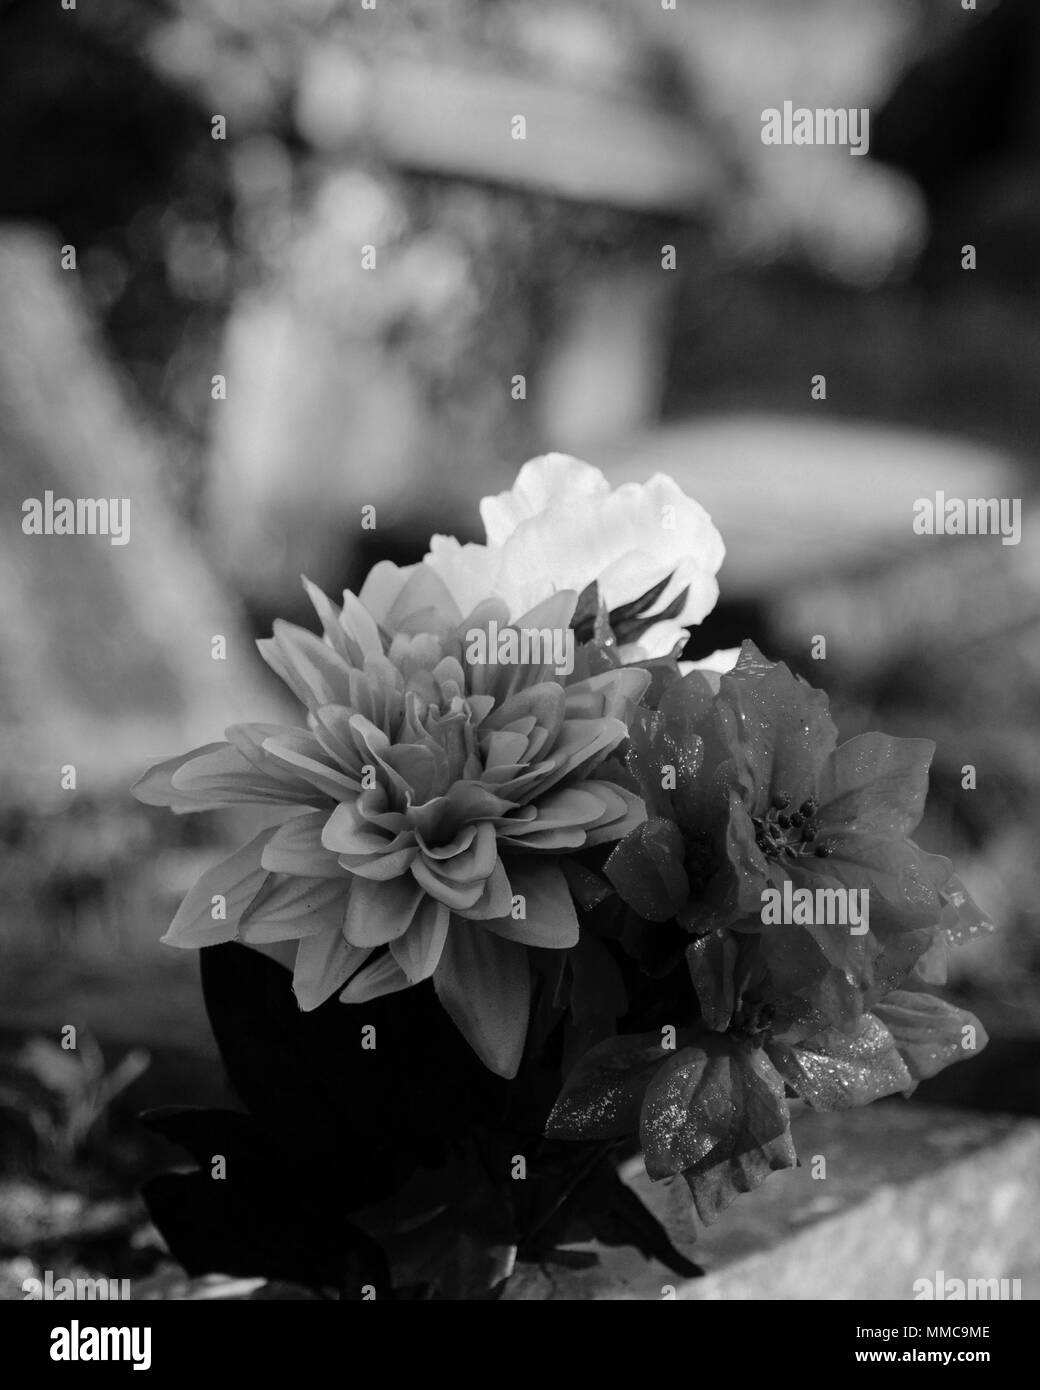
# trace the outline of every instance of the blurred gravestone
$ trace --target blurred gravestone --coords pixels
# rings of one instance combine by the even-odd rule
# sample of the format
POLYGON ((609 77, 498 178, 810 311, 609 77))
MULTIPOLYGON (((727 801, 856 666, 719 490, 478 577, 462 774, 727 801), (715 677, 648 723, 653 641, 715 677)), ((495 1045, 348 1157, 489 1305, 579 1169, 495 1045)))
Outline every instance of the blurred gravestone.
POLYGON ((147 760, 219 736, 225 725, 246 714, 253 653, 195 541, 166 503, 161 472, 166 459, 155 437, 135 418, 84 316, 73 271, 62 272, 56 242, 27 230, 5 230, 0 238, 0 314, 6 327, 0 346, 0 704, 4 801, 36 802, 58 797, 61 766, 74 764, 77 789, 96 793, 124 788, 147 760), (42 504, 48 492, 56 499, 129 499, 128 540, 116 545, 108 535, 25 534, 23 504, 33 498, 42 504), (226 638, 227 660, 213 660, 211 642, 216 635, 226 638))

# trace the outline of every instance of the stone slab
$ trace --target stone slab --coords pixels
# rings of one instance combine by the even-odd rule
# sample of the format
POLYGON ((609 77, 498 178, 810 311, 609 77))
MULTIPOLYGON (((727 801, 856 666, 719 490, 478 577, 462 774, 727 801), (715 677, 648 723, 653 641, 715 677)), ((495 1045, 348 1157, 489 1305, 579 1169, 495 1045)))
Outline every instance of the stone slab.
POLYGON ((739 1199, 711 1228, 694 1232, 684 1183, 649 1183, 640 1158, 626 1165, 623 1176, 668 1226, 674 1243, 706 1271, 703 1277, 685 1281, 628 1247, 600 1251, 600 1266, 582 1271, 520 1267, 506 1295, 507 1299, 630 1300, 673 1298, 684 1300, 914 1300, 914 1281, 944 1276, 961 1279, 1021 1279, 1021 1298, 1036 1298, 1040 1289, 1040 1258, 1035 1237, 1040 1224, 1040 1122, 927 1107, 897 1100, 854 1111, 827 1114, 806 1112, 793 1121, 802 1168, 772 1175, 760 1189, 739 1199), (812 1158, 819 1154, 826 1158, 826 1178, 814 1178, 812 1158))

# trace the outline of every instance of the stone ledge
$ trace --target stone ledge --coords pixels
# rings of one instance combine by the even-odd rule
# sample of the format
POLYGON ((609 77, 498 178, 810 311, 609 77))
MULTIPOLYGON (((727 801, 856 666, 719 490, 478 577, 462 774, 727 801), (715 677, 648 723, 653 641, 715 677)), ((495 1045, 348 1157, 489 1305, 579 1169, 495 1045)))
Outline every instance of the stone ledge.
POLYGON ((1023 1300, 1039 1296, 1040 1259, 1034 1234, 1040 1225, 1040 1122, 918 1106, 897 1100, 850 1112, 800 1114, 793 1123, 802 1168, 772 1175, 760 1190, 739 1199, 712 1228, 695 1232, 684 1183, 650 1183, 638 1158, 624 1167, 623 1177, 668 1227, 674 1244, 707 1271, 704 1277, 685 1281, 629 1247, 598 1251, 602 1264, 588 1271, 519 1267, 505 1296, 509 1299, 661 1299, 670 1285, 677 1300, 914 1300, 914 1281, 944 1272, 948 1278, 1019 1278, 1023 1300), (826 1178, 812 1178, 815 1155, 826 1158, 826 1178))

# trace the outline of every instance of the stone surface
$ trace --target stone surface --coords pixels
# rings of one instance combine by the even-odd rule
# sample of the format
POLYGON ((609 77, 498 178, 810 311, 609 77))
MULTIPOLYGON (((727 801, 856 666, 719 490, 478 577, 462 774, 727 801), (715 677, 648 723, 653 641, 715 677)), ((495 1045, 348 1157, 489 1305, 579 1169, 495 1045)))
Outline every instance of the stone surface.
POLYGON ((704 1277, 686 1281, 627 1247, 601 1252, 601 1266, 584 1271, 522 1267, 505 1295, 510 1299, 850 1300, 913 1300, 915 1280, 935 1279, 937 1271, 959 1279, 1019 1278, 1024 1299, 1035 1298, 1040 1288, 1040 1268, 1035 1237, 1040 1211, 1040 1123, 938 1109, 895 1101, 842 1113, 804 1113, 793 1121, 802 1168, 772 1175, 760 1189, 739 1199, 711 1229, 693 1232, 683 1184, 650 1184, 638 1158, 625 1168, 625 1179, 668 1224, 674 1243, 705 1270, 704 1277), (826 1178, 814 1180, 812 1158, 826 1157, 826 1178))

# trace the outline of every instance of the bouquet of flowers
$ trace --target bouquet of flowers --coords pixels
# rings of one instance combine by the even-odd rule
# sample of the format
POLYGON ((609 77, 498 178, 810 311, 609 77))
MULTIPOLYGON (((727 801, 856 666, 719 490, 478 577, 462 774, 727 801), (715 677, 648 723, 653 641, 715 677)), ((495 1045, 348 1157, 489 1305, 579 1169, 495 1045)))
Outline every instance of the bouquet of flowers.
POLYGON ((424 562, 404 569, 382 561, 339 606, 306 580, 322 634, 279 621, 259 651, 303 706, 299 725, 232 725, 225 739, 151 768, 134 787, 139 800, 183 813, 251 803, 270 811, 266 829, 198 880, 163 940, 201 953, 203 990, 216 1038, 244 1110, 164 1109, 147 1121, 190 1152, 200 1167, 154 1178, 145 1191, 153 1218, 187 1271, 264 1276, 340 1297, 499 1297, 518 1260, 550 1263, 577 1231, 606 1243, 629 1243, 681 1273, 694 1271, 618 1173, 618 1159, 642 1151, 650 1179, 683 1184, 702 1223, 797 1159, 790 1108, 839 1109, 903 1092, 986 1043, 978 1021, 939 998, 947 947, 989 928, 947 861, 909 840, 924 808, 932 743, 868 732, 839 745, 825 695, 748 643, 693 664, 679 660, 690 631, 715 605, 724 544, 706 512, 666 476, 612 490, 596 468, 552 454, 524 465, 512 490, 481 503, 486 545, 434 536, 424 562))

